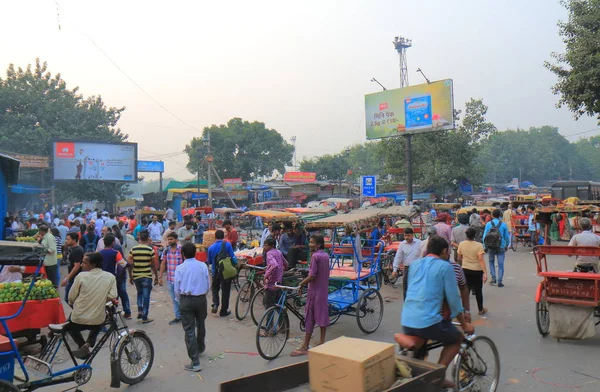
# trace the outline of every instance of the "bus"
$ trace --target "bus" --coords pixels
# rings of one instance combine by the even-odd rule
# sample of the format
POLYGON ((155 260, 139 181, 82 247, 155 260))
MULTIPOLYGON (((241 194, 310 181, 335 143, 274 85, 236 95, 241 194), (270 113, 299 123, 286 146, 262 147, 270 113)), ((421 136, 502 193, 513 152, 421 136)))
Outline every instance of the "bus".
POLYGON ((600 200, 600 182, 586 181, 558 181, 551 185, 551 194, 553 198, 564 200, 571 197, 576 197, 582 200, 588 200, 593 201, 600 200))

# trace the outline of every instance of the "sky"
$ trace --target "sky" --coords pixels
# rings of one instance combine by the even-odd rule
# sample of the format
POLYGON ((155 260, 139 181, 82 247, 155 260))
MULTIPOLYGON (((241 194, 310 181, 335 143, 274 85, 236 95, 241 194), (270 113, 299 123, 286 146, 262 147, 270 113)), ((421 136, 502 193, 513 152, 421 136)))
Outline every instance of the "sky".
MULTIPOLYGON (((281 133, 286 140, 296 135, 297 160, 337 152, 365 140, 364 95, 381 90, 372 80, 373 76, 389 89, 400 87, 398 58, 392 42, 396 35, 413 39, 407 55, 410 85, 426 82, 415 70, 420 67, 430 80, 453 79, 455 108, 462 109, 469 98, 481 98, 488 107, 488 119, 501 130, 546 125, 556 126, 571 141, 600 132, 571 135, 599 128, 596 120, 588 117, 575 121, 569 110, 555 108, 558 98, 550 91, 557 78, 542 65, 553 53, 565 50, 556 24, 568 16, 557 0, 466 0, 390 1, 328 0, 295 2, 281 1, 156 1, 22 0, 2 3, 0 69, 5 70, 10 63, 25 67, 40 57, 53 73, 61 73, 69 88, 79 86, 82 95, 100 95, 108 106, 127 107, 118 126, 139 146, 139 159, 165 160, 165 177, 192 178, 185 168, 187 158, 182 149, 207 126, 224 124, 233 117, 262 122, 281 133)), ((156 175, 145 173, 150 180, 156 175)))

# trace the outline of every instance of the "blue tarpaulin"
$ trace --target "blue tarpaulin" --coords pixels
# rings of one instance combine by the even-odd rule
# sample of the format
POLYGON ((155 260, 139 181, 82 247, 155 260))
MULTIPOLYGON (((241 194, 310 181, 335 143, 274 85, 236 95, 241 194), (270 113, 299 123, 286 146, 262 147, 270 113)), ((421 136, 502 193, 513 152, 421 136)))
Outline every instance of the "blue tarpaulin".
POLYGON ((17 184, 10 186, 11 192, 17 194, 33 194, 46 193, 50 191, 50 189, 45 189, 37 187, 32 185, 22 184, 17 184))

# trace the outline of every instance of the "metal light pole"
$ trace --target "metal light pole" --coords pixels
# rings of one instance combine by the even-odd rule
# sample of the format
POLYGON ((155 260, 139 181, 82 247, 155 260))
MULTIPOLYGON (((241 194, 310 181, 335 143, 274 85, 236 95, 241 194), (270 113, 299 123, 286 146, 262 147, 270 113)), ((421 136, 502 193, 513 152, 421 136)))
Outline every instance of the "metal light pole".
POLYGON ((212 208, 212 195, 211 184, 212 166, 213 158, 210 153, 210 134, 208 130, 207 133, 207 137, 203 140, 203 144, 207 147, 207 156, 206 156, 208 171, 207 177, 208 195, 208 206, 212 208))

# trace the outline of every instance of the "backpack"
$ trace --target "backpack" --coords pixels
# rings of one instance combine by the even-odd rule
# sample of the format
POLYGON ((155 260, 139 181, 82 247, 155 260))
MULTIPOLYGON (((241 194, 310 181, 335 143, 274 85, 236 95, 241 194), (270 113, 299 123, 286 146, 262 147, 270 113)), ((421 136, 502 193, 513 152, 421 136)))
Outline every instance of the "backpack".
POLYGON ((92 252, 96 252, 96 247, 97 237, 94 233, 93 240, 89 241, 89 233, 87 233, 83 235, 83 236, 85 244, 84 247, 84 251, 85 253, 92 252))
POLYGON ((491 227, 484 240, 484 244, 487 249, 495 250, 499 250, 501 246, 501 237, 499 229, 503 222, 499 221, 498 225, 494 225, 491 221, 491 227))
POLYGON ((237 274, 237 269, 233 266, 231 258, 225 251, 226 243, 223 239, 220 251, 216 256, 217 268, 218 272, 222 275, 224 279, 230 279, 234 278, 237 274))

